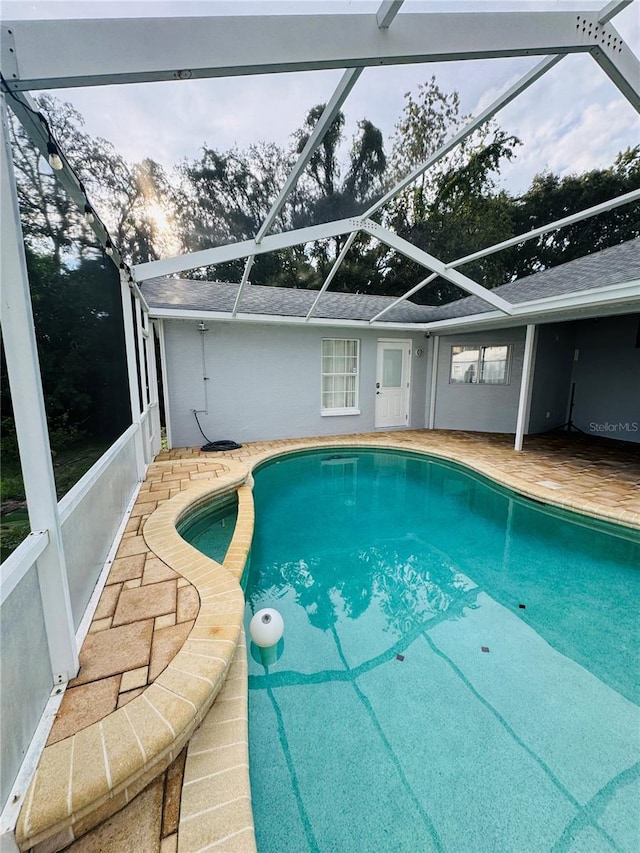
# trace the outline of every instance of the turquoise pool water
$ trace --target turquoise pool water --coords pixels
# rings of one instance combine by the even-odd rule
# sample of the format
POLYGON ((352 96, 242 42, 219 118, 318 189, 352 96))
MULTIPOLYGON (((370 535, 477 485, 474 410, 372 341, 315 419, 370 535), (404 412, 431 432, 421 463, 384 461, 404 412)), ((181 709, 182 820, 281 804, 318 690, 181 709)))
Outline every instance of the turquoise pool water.
POLYGON ((637 850, 640 760, 637 649, 640 591, 640 534, 596 524, 525 501, 457 467, 408 455, 355 449, 294 455, 262 467, 255 475, 256 529, 247 584, 247 621, 262 606, 276 607, 284 617, 285 631, 276 662, 264 667, 258 649, 251 647, 249 687, 251 784, 260 853, 390 851, 470 853, 637 850))
POLYGON ((187 516, 177 527, 179 534, 194 547, 221 563, 223 562, 232 539, 237 518, 237 496, 235 493, 207 504, 187 516))

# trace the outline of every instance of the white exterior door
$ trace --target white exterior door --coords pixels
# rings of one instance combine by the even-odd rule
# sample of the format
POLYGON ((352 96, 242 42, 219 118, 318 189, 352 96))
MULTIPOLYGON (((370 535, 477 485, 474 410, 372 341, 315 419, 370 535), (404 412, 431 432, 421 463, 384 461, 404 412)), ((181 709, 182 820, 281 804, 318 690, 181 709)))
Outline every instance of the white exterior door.
POLYGON ((375 402, 375 427, 387 427, 408 426, 409 417, 411 349, 412 340, 379 340, 377 347, 376 395, 375 402))

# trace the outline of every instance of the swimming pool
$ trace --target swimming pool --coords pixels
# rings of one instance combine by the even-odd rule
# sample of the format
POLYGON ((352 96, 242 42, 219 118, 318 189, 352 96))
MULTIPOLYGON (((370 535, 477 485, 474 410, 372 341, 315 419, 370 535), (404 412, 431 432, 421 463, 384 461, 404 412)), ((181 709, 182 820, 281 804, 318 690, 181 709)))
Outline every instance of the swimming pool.
POLYGON ((203 553, 220 563, 224 561, 227 551, 232 539, 237 518, 238 506, 237 495, 234 493, 204 504, 195 510, 187 513, 177 526, 178 533, 188 542, 203 553))
POLYGON ((635 850, 639 748, 636 640, 638 622, 640 535, 538 506, 453 465, 401 453, 344 449, 293 455, 268 464, 255 473, 256 527, 247 587, 247 621, 258 608, 272 605, 284 615, 285 631, 278 660, 265 668, 255 648, 250 659, 249 697, 252 794, 259 850, 266 851, 515 851, 635 850))

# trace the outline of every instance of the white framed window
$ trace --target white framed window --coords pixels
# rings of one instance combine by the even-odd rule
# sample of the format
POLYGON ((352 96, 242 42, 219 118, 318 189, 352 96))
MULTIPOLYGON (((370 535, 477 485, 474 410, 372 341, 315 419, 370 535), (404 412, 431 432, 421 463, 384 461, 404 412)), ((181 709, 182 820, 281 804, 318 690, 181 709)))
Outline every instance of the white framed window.
POLYGON ((451 346, 450 384, 497 384, 506 385, 510 383, 511 345, 489 345, 485 346, 476 344, 465 346, 451 346))
POLYGON ((322 338, 321 363, 321 415, 340 415, 361 414, 358 407, 359 401, 360 340, 355 339, 322 338))

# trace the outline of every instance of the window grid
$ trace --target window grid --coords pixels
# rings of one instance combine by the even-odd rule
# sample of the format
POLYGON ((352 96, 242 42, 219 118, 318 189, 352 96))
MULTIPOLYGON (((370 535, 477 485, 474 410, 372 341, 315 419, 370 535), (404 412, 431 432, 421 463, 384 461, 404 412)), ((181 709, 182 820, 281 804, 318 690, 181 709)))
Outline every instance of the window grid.
POLYGON ((322 339, 322 412, 357 411, 358 401, 359 353, 359 339, 322 339))

